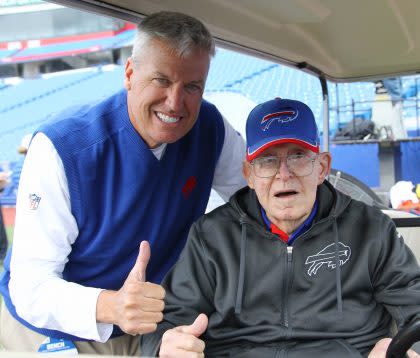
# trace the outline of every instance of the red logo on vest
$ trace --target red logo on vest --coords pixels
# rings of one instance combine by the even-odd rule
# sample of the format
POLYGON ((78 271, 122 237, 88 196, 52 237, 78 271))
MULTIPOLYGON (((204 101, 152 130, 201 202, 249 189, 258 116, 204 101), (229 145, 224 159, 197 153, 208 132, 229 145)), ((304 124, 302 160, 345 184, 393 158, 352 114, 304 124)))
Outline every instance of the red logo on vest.
POLYGON ((183 188, 182 187, 182 192, 185 198, 188 198, 196 186, 197 184, 197 180, 195 176, 192 176, 188 178, 183 188))

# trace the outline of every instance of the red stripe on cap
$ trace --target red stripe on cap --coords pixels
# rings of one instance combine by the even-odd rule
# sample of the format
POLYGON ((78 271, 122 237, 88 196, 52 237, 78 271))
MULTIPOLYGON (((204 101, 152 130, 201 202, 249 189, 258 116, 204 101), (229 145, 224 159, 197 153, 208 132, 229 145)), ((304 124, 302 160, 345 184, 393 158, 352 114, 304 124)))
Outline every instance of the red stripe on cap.
POLYGON ((307 142, 296 139, 278 139, 280 140, 275 140, 267 143, 262 146, 252 153, 250 155, 249 150, 249 148, 248 148, 246 157, 247 161, 251 161, 261 154, 263 151, 270 147, 278 144, 287 143, 293 143, 310 150, 316 153, 319 153, 319 146, 314 146, 307 142))

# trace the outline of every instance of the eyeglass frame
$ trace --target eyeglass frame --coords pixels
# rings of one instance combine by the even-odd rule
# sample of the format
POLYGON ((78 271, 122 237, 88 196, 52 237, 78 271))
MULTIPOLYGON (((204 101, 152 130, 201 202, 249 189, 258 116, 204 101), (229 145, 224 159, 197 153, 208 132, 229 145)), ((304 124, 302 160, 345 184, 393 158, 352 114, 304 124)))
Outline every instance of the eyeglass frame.
POLYGON ((273 155, 254 158, 251 162, 250 160, 250 164, 253 168, 253 171, 256 176, 260 178, 272 178, 276 176, 281 166, 281 162, 285 160, 286 168, 287 166, 288 171, 296 177, 303 177, 308 176, 312 174, 314 169, 314 164, 318 157, 319 157, 319 153, 312 157, 306 154, 291 154, 289 155, 284 156, 286 157, 281 157, 273 155), (268 158, 274 158, 279 161, 278 162, 277 168, 273 175, 267 176, 263 176, 257 175, 255 168, 255 161, 264 159, 268 158), (288 159, 291 158, 295 157, 299 157, 300 156, 305 157, 309 159, 308 163, 311 163, 311 169, 309 173, 304 175, 297 175, 294 171, 290 169, 288 162, 288 159))

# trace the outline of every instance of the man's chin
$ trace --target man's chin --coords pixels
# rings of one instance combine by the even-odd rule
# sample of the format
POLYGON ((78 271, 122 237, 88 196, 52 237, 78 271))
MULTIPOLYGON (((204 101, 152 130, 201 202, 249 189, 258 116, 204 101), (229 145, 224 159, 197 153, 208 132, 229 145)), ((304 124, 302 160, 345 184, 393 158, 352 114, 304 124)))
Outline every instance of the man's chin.
POLYGON ((286 207, 276 210, 272 213, 273 215, 268 214, 269 217, 270 216, 274 217, 279 221, 286 221, 293 222, 300 221, 307 216, 305 213, 300 212, 294 208, 286 207))

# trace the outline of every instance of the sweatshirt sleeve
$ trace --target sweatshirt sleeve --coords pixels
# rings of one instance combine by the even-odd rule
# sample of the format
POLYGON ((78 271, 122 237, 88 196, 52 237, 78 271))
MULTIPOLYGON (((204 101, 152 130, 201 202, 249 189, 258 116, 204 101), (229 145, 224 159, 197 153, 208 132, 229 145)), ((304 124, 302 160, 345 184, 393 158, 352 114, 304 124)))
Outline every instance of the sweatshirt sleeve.
POLYGON ((213 301, 214 283, 208 251, 202 241, 196 224, 194 224, 190 230, 186 246, 184 248, 178 261, 165 277, 162 284, 166 291, 164 317, 162 322, 158 324, 157 330, 151 334, 143 335, 141 339, 141 351, 143 356, 157 356, 159 350, 161 339, 165 331, 171 328, 182 325, 190 325, 200 313, 205 313, 208 317, 214 310, 213 301))
POLYGON ((416 318, 420 318, 420 268, 413 253, 408 246, 405 245, 402 235, 398 233, 393 223, 389 219, 389 222, 384 224, 383 236, 381 239, 381 245, 373 277, 373 283, 375 291, 375 297, 378 302, 384 304, 386 308, 396 321, 398 326, 401 327, 416 318))

